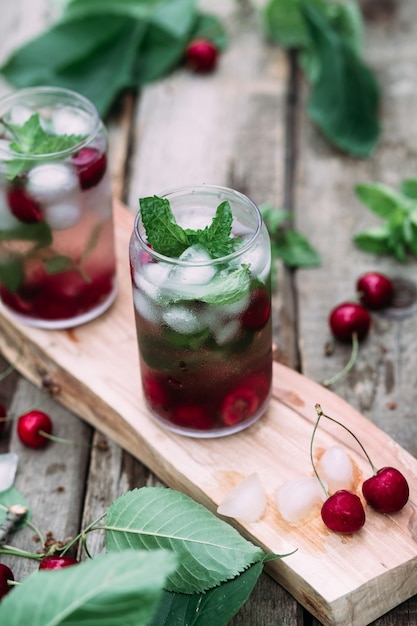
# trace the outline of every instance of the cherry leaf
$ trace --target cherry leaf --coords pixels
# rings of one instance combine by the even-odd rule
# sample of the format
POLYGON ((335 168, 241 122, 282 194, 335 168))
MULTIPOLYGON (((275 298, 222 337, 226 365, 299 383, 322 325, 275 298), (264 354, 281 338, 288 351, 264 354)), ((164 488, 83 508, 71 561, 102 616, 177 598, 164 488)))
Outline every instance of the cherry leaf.
POLYGON ((128 624, 149 624, 159 603, 166 576, 175 569, 176 561, 174 554, 159 550, 150 553, 130 550, 115 554, 101 555, 87 562, 54 571, 35 571, 2 600, 0 607, 0 623, 15 626, 26 624, 33 626, 55 626, 59 624, 100 624, 100 626, 124 626, 128 624))
POLYGON ((236 576, 253 564, 264 560, 265 554, 262 550, 243 538, 236 530, 189 497, 177 491, 162 487, 146 488, 131 491, 114 501, 108 511, 106 525, 106 545, 109 552, 116 552, 128 548, 152 550, 158 548, 175 551, 179 558, 179 565, 176 571, 167 579, 166 590, 182 593, 200 593, 236 576))
POLYGON ((158 610, 150 626, 172 626, 172 624, 187 624, 187 626, 226 626, 232 617, 236 614, 246 601, 252 592, 263 569, 263 562, 258 562, 240 575, 229 581, 202 594, 181 594, 164 591, 158 610))

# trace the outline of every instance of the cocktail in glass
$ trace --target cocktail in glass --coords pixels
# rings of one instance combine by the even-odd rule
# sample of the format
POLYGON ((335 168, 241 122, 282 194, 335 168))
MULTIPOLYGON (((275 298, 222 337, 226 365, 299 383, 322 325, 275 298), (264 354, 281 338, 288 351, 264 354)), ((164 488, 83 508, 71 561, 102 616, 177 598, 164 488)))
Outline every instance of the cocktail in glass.
POLYGON ((0 101, 0 298, 4 307, 22 322, 47 329, 67 328, 89 321, 104 312, 113 302, 116 292, 116 269, 110 176, 108 164, 106 131, 93 104, 77 93, 64 89, 48 87, 36 87, 15 92, 0 101))
POLYGON ((158 197, 142 198, 130 244, 130 258, 134 305, 143 391, 151 416, 166 428, 181 434, 197 437, 211 437, 227 435, 241 430, 257 421, 267 408, 271 391, 272 367, 272 342, 270 286, 270 245, 269 236, 258 209, 250 199, 234 190, 209 185, 171 190, 158 197))

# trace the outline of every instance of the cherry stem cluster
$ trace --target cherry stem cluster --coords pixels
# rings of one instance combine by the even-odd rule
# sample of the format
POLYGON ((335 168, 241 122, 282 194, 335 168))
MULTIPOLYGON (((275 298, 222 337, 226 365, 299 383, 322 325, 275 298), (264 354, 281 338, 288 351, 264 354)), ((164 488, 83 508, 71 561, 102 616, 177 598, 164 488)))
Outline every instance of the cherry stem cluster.
POLYGON ((359 342, 358 337, 356 331, 352 335, 352 347, 351 354, 349 360, 342 370, 336 374, 332 377, 322 381, 322 386, 328 387, 338 382, 345 376, 347 375, 354 365, 357 359, 359 348, 359 342))
MULTIPOLYGON (((321 417, 325 417, 327 419, 340 426, 345 430, 352 436, 359 446, 367 459, 372 469, 374 475, 378 474, 377 473, 377 469, 371 459, 365 448, 361 442, 355 434, 344 424, 338 420, 330 416, 325 414, 322 409, 319 403, 314 406, 318 416, 311 441, 310 452, 312 457, 312 441, 320 419, 321 417)), ((313 468, 316 474, 315 468, 313 462, 313 468)))

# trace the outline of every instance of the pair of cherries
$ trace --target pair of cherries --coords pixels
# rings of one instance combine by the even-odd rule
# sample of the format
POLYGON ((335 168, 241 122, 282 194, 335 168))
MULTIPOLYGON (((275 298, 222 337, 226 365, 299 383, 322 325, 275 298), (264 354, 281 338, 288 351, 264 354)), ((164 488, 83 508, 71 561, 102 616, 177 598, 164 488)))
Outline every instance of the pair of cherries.
POLYGON ((360 340, 364 339, 368 333, 371 323, 370 311, 380 310, 389 306, 393 300, 394 294, 394 289, 392 281, 386 275, 376 272, 369 272, 364 274, 357 280, 356 287, 356 293, 360 302, 344 302, 336 306, 331 312, 329 318, 329 325, 334 336, 342 342, 351 342, 353 334, 356 333, 357 339, 360 340))

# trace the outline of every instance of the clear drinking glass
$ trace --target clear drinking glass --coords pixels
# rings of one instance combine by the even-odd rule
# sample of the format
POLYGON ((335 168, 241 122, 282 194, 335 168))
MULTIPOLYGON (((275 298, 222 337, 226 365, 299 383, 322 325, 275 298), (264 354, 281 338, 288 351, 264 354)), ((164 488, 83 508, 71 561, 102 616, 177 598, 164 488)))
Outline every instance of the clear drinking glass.
POLYGON ((0 101, 0 298, 4 307, 23 323, 47 329, 68 328, 88 321, 103 313, 113 302, 116 292, 116 269, 110 176, 107 158, 107 135, 94 104, 79 94, 62 88, 37 87, 16 91, 0 101))
MULTIPOLYGON (((232 244, 230 253, 214 258, 201 243, 193 244, 175 258, 160 253, 150 244, 144 223, 142 207, 138 212, 130 243, 130 258, 134 305, 143 391, 151 416, 163 426, 177 433, 195 437, 213 437, 227 435, 241 430, 254 423, 265 412, 270 398, 272 373, 272 349, 270 275, 271 258, 269 236, 257 206, 244 195, 231 189, 206 185, 176 189, 166 192, 160 197, 169 203, 174 222, 184 229, 203 230, 211 223, 218 206, 227 201, 233 218, 231 229, 232 244)), ((215 228, 210 231, 216 248, 217 233, 215 228)))

